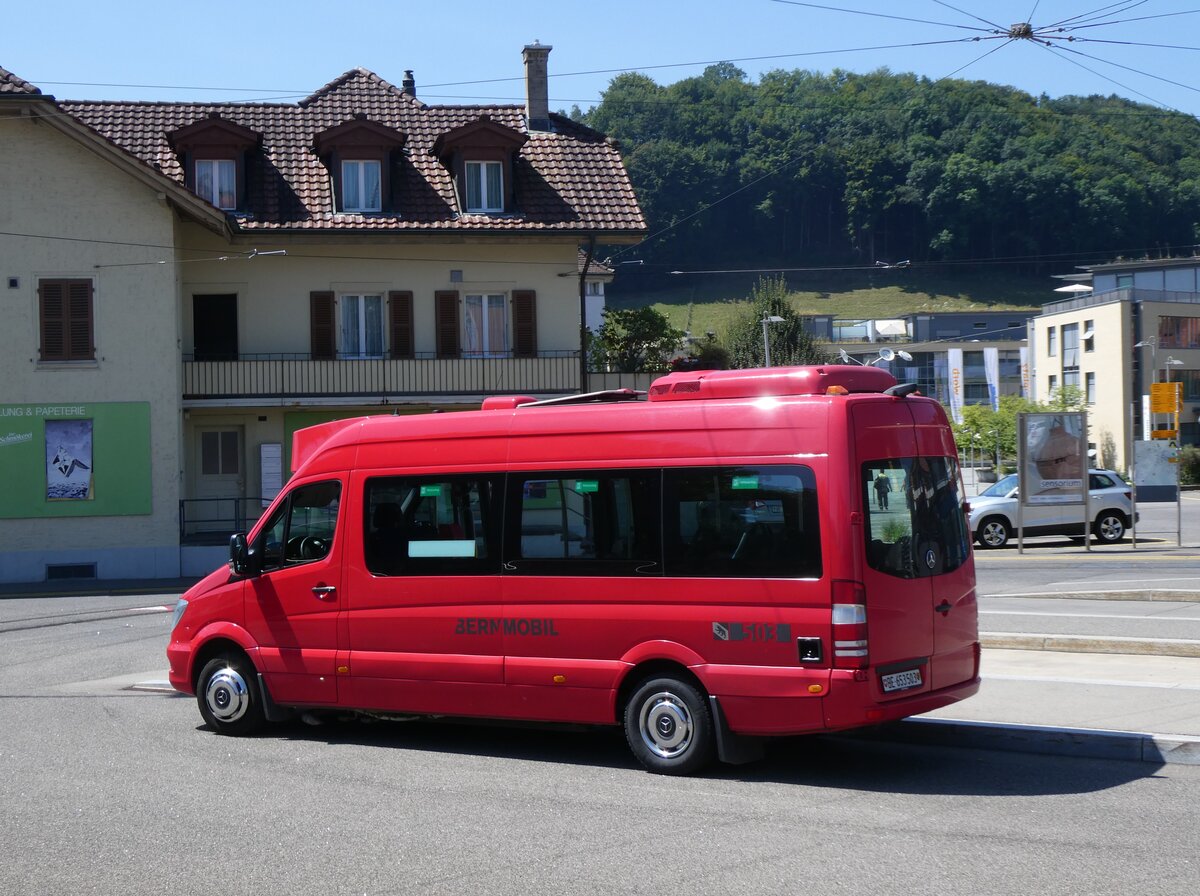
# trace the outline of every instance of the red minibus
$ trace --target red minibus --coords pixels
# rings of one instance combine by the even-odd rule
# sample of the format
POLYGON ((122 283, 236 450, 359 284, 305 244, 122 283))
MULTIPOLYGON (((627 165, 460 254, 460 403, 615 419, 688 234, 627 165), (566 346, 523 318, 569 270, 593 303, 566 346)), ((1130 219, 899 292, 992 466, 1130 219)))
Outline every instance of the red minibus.
POLYGON ((927 712, 977 692, 980 659, 974 570, 953 436, 942 407, 876 367, 816 366, 671 374, 654 381, 647 398, 626 390, 539 401, 513 396, 486 399, 480 411, 340 420, 299 431, 294 436, 291 479, 249 535, 232 537, 230 563, 192 587, 179 602, 167 652, 172 686, 196 697, 204 720, 218 733, 243 734, 298 713, 355 711, 383 717, 446 716, 623 726, 635 757, 652 772, 693 773, 715 758, 736 763, 759 755, 763 737, 849 729, 927 712))

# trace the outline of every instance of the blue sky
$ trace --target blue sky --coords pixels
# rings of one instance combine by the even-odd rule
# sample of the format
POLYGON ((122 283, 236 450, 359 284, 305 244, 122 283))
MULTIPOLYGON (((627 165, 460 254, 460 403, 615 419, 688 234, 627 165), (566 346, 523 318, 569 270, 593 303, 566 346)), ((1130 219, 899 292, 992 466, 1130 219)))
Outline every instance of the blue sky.
POLYGON ((549 60, 551 109, 593 106, 617 71, 640 70, 663 85, 701 72, 707 63, 732 60, 752 78, 774 68, 788 69, 913 72, 933 78, 952 76, 1013 85, 1034 94, 1112 94, 1200 115, 1200 0, 945 0, 830 0, 809 4, 778 0, 507 0, 344 0, 337 4, 295 0, 215 0, 194 4, 118 0, 108 3, 53 0, 7 5, 0 45, 0 65, 62 99, 230 100, 297 100, 353 67, 365 67, 397 85, 412 68, 420 98, 429 103, 522 102, 523 94, 521 48, 535 40, 554 46, 549 60), (1078 30, 1055 34, 1090 40, 1056 41, 1054 51, 1025 39, 1012 42, 993 34, 1025 20, 1039 28, 1073 18, 1078 30))

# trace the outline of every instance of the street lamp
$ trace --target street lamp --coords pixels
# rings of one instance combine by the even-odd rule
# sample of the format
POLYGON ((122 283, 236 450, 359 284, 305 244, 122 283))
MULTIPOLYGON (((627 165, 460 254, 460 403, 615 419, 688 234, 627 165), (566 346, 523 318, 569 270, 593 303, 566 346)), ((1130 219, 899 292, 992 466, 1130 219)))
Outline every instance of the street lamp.
POLYGON ((851 356, 843 349, 838 350, 840 359, 843 363, 853 363, 862 366, 873 366, 877 365, 881 362, 890 362, 898 357, 905 361, 912 361, 912 355, 906 351, 895 351, 886 347, 879 350, 878 357, 868 362, 864 362, 851 356))
POLYGON ((765 314, 761 321, 763 333, 764 349, 764 367, 771 367, 771 362, 768 332, 768 324, 784 322, 784 318, 776 315, 769 315, 765 314))
POLYGON ((1157 364, 1156 360, 1157 350, 1157 338, 1145 339, 1134 344, 1133 348, 1152 347, 1152 382, 1157 381, 1157 364))

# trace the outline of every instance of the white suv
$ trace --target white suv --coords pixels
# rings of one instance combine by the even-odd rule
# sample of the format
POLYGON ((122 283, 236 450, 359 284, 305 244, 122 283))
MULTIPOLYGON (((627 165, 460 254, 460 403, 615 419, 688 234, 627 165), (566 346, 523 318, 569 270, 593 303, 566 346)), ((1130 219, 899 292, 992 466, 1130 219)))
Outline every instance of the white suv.
MULTIPOLYGON (((981 548, 1000 548, 1016 537, 1018 513, 1018 475, 1012 474, 1004 477, 974 498, 969 499, 969 526, 974 538, 981 548)), ((1104 470, 1089 470, 1090 508, 1092 514, 1091 533, 1099 542, 1109 544, 1121 541, 1134 520, 1130 488, 1115 472, 1104 470)), ((1043 504, 1023 507, 1021 520, 1025 536, 1064 535, 1083 539, 1085 504, 1043 504)))

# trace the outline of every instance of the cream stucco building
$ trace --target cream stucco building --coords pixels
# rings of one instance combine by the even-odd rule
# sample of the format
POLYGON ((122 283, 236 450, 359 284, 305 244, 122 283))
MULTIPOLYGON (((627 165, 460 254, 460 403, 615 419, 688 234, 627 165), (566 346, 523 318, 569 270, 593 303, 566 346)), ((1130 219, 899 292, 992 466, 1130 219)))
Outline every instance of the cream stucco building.
POLYGON ((296 429, 333 418, 372 413, 424 413, 474 407, 491 393, 558 395, 588 386, 581 353, 582 321, 594 323, 610 271, 594 264, 594 246, 636 242, 646 229, 616 144, 546 108, 546 46, 524 48, 529 97, 524 106, 427 106, 418 99, 410 72, 398 87, 363 69, 351 70, 295 104, 100 103, 59 101, 0 68, 0 287, 4 300, 0 344, 0 582, 193 576, 211 569, 227 553, 217 542, 252 523, 287 476, 291 436, 296 429))

